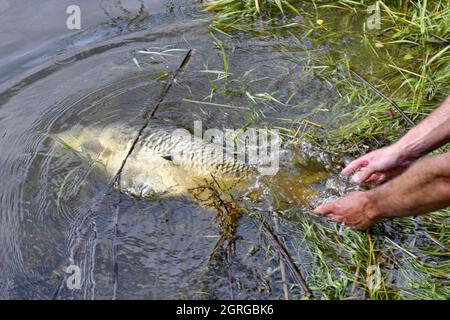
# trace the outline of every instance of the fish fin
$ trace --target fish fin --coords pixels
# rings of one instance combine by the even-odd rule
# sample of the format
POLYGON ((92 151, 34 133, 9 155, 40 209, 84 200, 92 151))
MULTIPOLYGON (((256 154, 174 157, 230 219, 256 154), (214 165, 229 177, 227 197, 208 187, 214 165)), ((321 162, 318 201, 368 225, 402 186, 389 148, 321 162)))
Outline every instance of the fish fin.
POLYGON ((171 155, 167 155, 169 156, 162 156, 162 158, 169 161, 173 161, 173 159, 171 155))

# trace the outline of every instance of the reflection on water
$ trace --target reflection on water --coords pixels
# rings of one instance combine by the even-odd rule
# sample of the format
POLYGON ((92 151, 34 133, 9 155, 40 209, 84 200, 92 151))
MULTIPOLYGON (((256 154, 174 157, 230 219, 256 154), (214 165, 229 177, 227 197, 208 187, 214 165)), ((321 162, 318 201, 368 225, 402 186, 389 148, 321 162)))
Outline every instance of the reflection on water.
MULTIPOLYGON (((304 71, 299 64, 285 59, 283 53, 261 45, 263 39, 242 39, 230 58, 231 79, 220 77, 224 69, 222 56, 211 39, 208 28, 209 14, 202 12, 196 1, 81 1, 83 29, 75 32, 64 29, 65 9, 70 1, 45 0, 40 2, 38 10, 27 1, 4 1, 0 2, 0 150, 0 294, 0 298, 110 299, 115 298, 281 298, 279 273, 271 272, 278 264, 257 247, 261 244, 258 227, 246 215, 240 218, 237 231, 237 248, 231 262, 223 257, 210 258, 220 230, 213 222, 216 213, 185 196, 147 199, 134 199, 108 188, 109 181, 102 171, 78 153, 55 145, 54 134, 76 127, 103 127, 112 123, 142 124, 142 113, 158 99, 168 71, 174 70, 180 62, 181 49, 193 48, 194 53, 185 72, 181 74, 158 111, 157 119, 191 130, 195 120, 201 120, 209 128, 226 128, 288 126, 285 119, 297 119, 319 105, 326 106, 335 96, 328 86, 304 71), (80 289, 71 290, 67 285, 71 276, 64 271, 68 265, 78 266, 81 277, 80 289), (174 49, 170 55, 157 54, 164 49, 174 49), (274 94, 278 100, 271 99, 266 93, 274 94), (138 53, 144 49, 155 54, 138 53)), ((316 189, 340 193, 341 184, 326 190, 330 178, 327 171, 315 157, 305 158, 301 147, 283 152, 280 171, 276 176, 259 181, 252 194, 243 200, 242 206, 254 206, 282 210, 293 207, 300 213, 308 213, 316 197, 316 189)))

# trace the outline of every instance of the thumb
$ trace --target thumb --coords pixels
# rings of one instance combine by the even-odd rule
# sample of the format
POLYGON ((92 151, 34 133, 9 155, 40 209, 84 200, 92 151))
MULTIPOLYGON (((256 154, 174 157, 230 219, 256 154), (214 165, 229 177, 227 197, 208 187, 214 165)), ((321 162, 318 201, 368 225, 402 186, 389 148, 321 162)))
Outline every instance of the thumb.
POLYGON ((341 173, 346 176, 352 173, 353 172, 365 167, 368 165, 368 161, 364 158, 366 157, 361 157, 351 162, 348 166, 343 169, 341 173))
POLYGON ((327 215, 333 212, 335 208, 335 204, 334 202, 330 202, 321 205, 314 209, 314 212, 321 215, 327 215))

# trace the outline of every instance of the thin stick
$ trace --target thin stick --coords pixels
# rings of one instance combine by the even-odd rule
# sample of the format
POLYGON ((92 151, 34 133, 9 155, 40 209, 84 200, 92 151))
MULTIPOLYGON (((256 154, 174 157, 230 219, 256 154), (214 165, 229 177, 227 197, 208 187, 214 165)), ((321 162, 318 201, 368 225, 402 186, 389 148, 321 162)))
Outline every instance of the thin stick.
POLYGON ((112 300, 116 300, 117 296, 118 275, 119 271, 118 263, 117 259, 118 249, 117 239, 118 235, 118 226, 119 210, 120 210, 118 205, 115 206, 114 217, 114 231, 113 235, 112 252, 113 275, 113 281, 112 279, 113 289, 113 295, 112 300))
POLYGON ((175 71, 172 74, 171 78, 162 92, 154 106, 154 107, 151 114, 151 118, 153 118, 157 110, 172 86, 178 74, 185 66, 189 61, 191 56, 192 50, 193 49, 189 49, 187 53, 185 55, 182 61, 175 71))
POLYGON ((163 101, 181 69, 187 64, 191 56, 192 48, 186 54, 180 64, 177 68, 172 74, 170 79, 164 88, 155 104, 154 104, 151 112, 150 117, 148 116, 149 110, 147 110, 144 114, 146 121, 141 127, 130 148, 128 152, 123 160, 119 169, 114 177, 112 185, 120 185, 120 177, 127 160, 133 151, 138 142, 141 137, 143 132, 149 125, 151 120, 154 116, 160 105, 163 101))
MULTIPOLYGON (((280 273, 281 273, 282 285, 283 290, 284 294, 284 298, 285 300, 289 300, 289 293, 287 280, 286 275, 286 270, 281 253, 279 253, 280 273)), ((274 214, 273 217, 275 227, 275 231, 278 233, 279 232, 279 228, 278 219, 274 214)))
MULTIPOLYGON (((172 86, 174 82, 176 77, 182 68, 186 65, 190 58, 192 49, 190 49, 186 54, 183 59, 181 63, 178 67, 172 74, 171 78, 164 88, 155 104, 153 106, 152 111, 150 117, 148 117, 148 110, 143 114, 146 120, 140 129, 131 146, 128 152, 124 158, 119 169, 116 174, 113 180, 112 185, 120 186, 120 177, 127 160, 132 153, 134 149, 142 135, 143 131, 147 128, 151 120, 154 116, 160 105, 166 96, 169 90, 172 86)), ((113 295, 112 299, 115 300, 117 295, 118 271, 117 253, 118 249, 117 241, 118 231, 118 221, 119 211, 120 197, 116 207, 114 219, 113 249, 113 295)))
POLYGON ((263 229, 268 239, 269 239, 280 254, 291 271, 292 274, 305 293, 308 298, 314 299, 314 295, 310 290, 302 274, 296 265, 293 261, 287 250, 284 246, 279 240, 277 236, 273 233, 269 225, 264 220, 262 222, 263 229))
POLYGON ((233 283, 233 279, 231 267, 230 255, 231 255, 231 249, 228 245, 227 252, 227 258, 226 256, 227 262, 227 267, 228 281, 230 297, 231 300, 234 300, 233 283))
MULTIPOLYGON (((86 217, 93 213, 96 205, 102 202, 105 196, 109 195, 113 186, 120 185, 120 177, 127 160, 133 151, 144 131, 149 126, 150 122, 172 86, 178 74, 188 62, 191 56, 192 50, 191 48, 186 54, 180 64, 174 72, 172 72, 172 76, 162 91, 158 99, 151 109, 149 108, 144 114, 145 122, 138 132, 128 152, 123 160, 119 169, 113 178, 111 183, 102 191, 100 200, 94 202, 86 212, 86 217), (148 115, 151 110, 150 117, 148 115)), ((118 221, 118 207, 120 203, 120 197, 118 201, 115 205, 116 209, 114 220, 113 249, 115 253, 113 251, 113 295, 112 299, 116 299, 116 294, 118 275, 118 265, 116 259, 118 247, 117 249, 118 221)), ((60 292, 66 277, 63 275, 60 283, 55 293, 53 298, 56 299, 60 292)))
POLYGON ((350 70, 351 74, 353 75, 359 80, 365 84, 375 93, 383 99, 392 105, 392 107, 396 110, 406 123, 412 127, 416 125, 415 124, 400 108, 397 103, 382 93, 373 85, 356 72, 352 70, 350 70))

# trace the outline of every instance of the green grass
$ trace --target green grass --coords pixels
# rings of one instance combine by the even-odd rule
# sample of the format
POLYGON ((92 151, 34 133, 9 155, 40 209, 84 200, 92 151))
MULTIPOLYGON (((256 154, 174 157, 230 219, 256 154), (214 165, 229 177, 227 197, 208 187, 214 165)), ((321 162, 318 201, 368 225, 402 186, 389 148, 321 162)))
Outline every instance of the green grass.
MULTIPOLYGON (((357 156, 370 150, 392 143, 408 130, 409 126, 390 105, 352 75, 351 70, 360 74, 385 95, 395 101, 407 116, 417 123, 439 106, 449 92, 450 82, 450 0, 354 1, 282 1, 268 0, 262 1, 216 0, 206 8, 217 12, 211 24, 212 32, 231 37, 241 34, 261 36, 281 40, 274 50, 285 52, 286 58, 305 66, 316 77, 333 86, 338 96, 333 106, 325 110, 330 121, 315 122, 313 115, 323 112, 323 107, 317 108, 305 118, 292 120, 291 126, 284 128, 283 134, 294 142, 305 139, 332 154, 357 156), (366 7, 375 3, 381 9, 381 29, 369 30, 364 23, 367 16, 366 7), (311 39, 313 49, 305 47, 304 39, 311 39), (289 37, 289 44, 281 41, 289 37)), ((308 268, 307 281, 316 295, 323 299, 448 299, 450 295, 450 230, 448 222, 448 210, 442 210, 423 217, 392 220, 367 232, 358 232, 346 229, 342 231, 332 223, 319 223, 306 219, 291 217, 282 220, 295 230, 290 240, 297 249, 296 256, 299 266, 307 255, 313 265, 308 268)), ((249 93, 251 101, 256 95, 249 93)), ((272 102, 279 99, 274 94, 272 102)))

